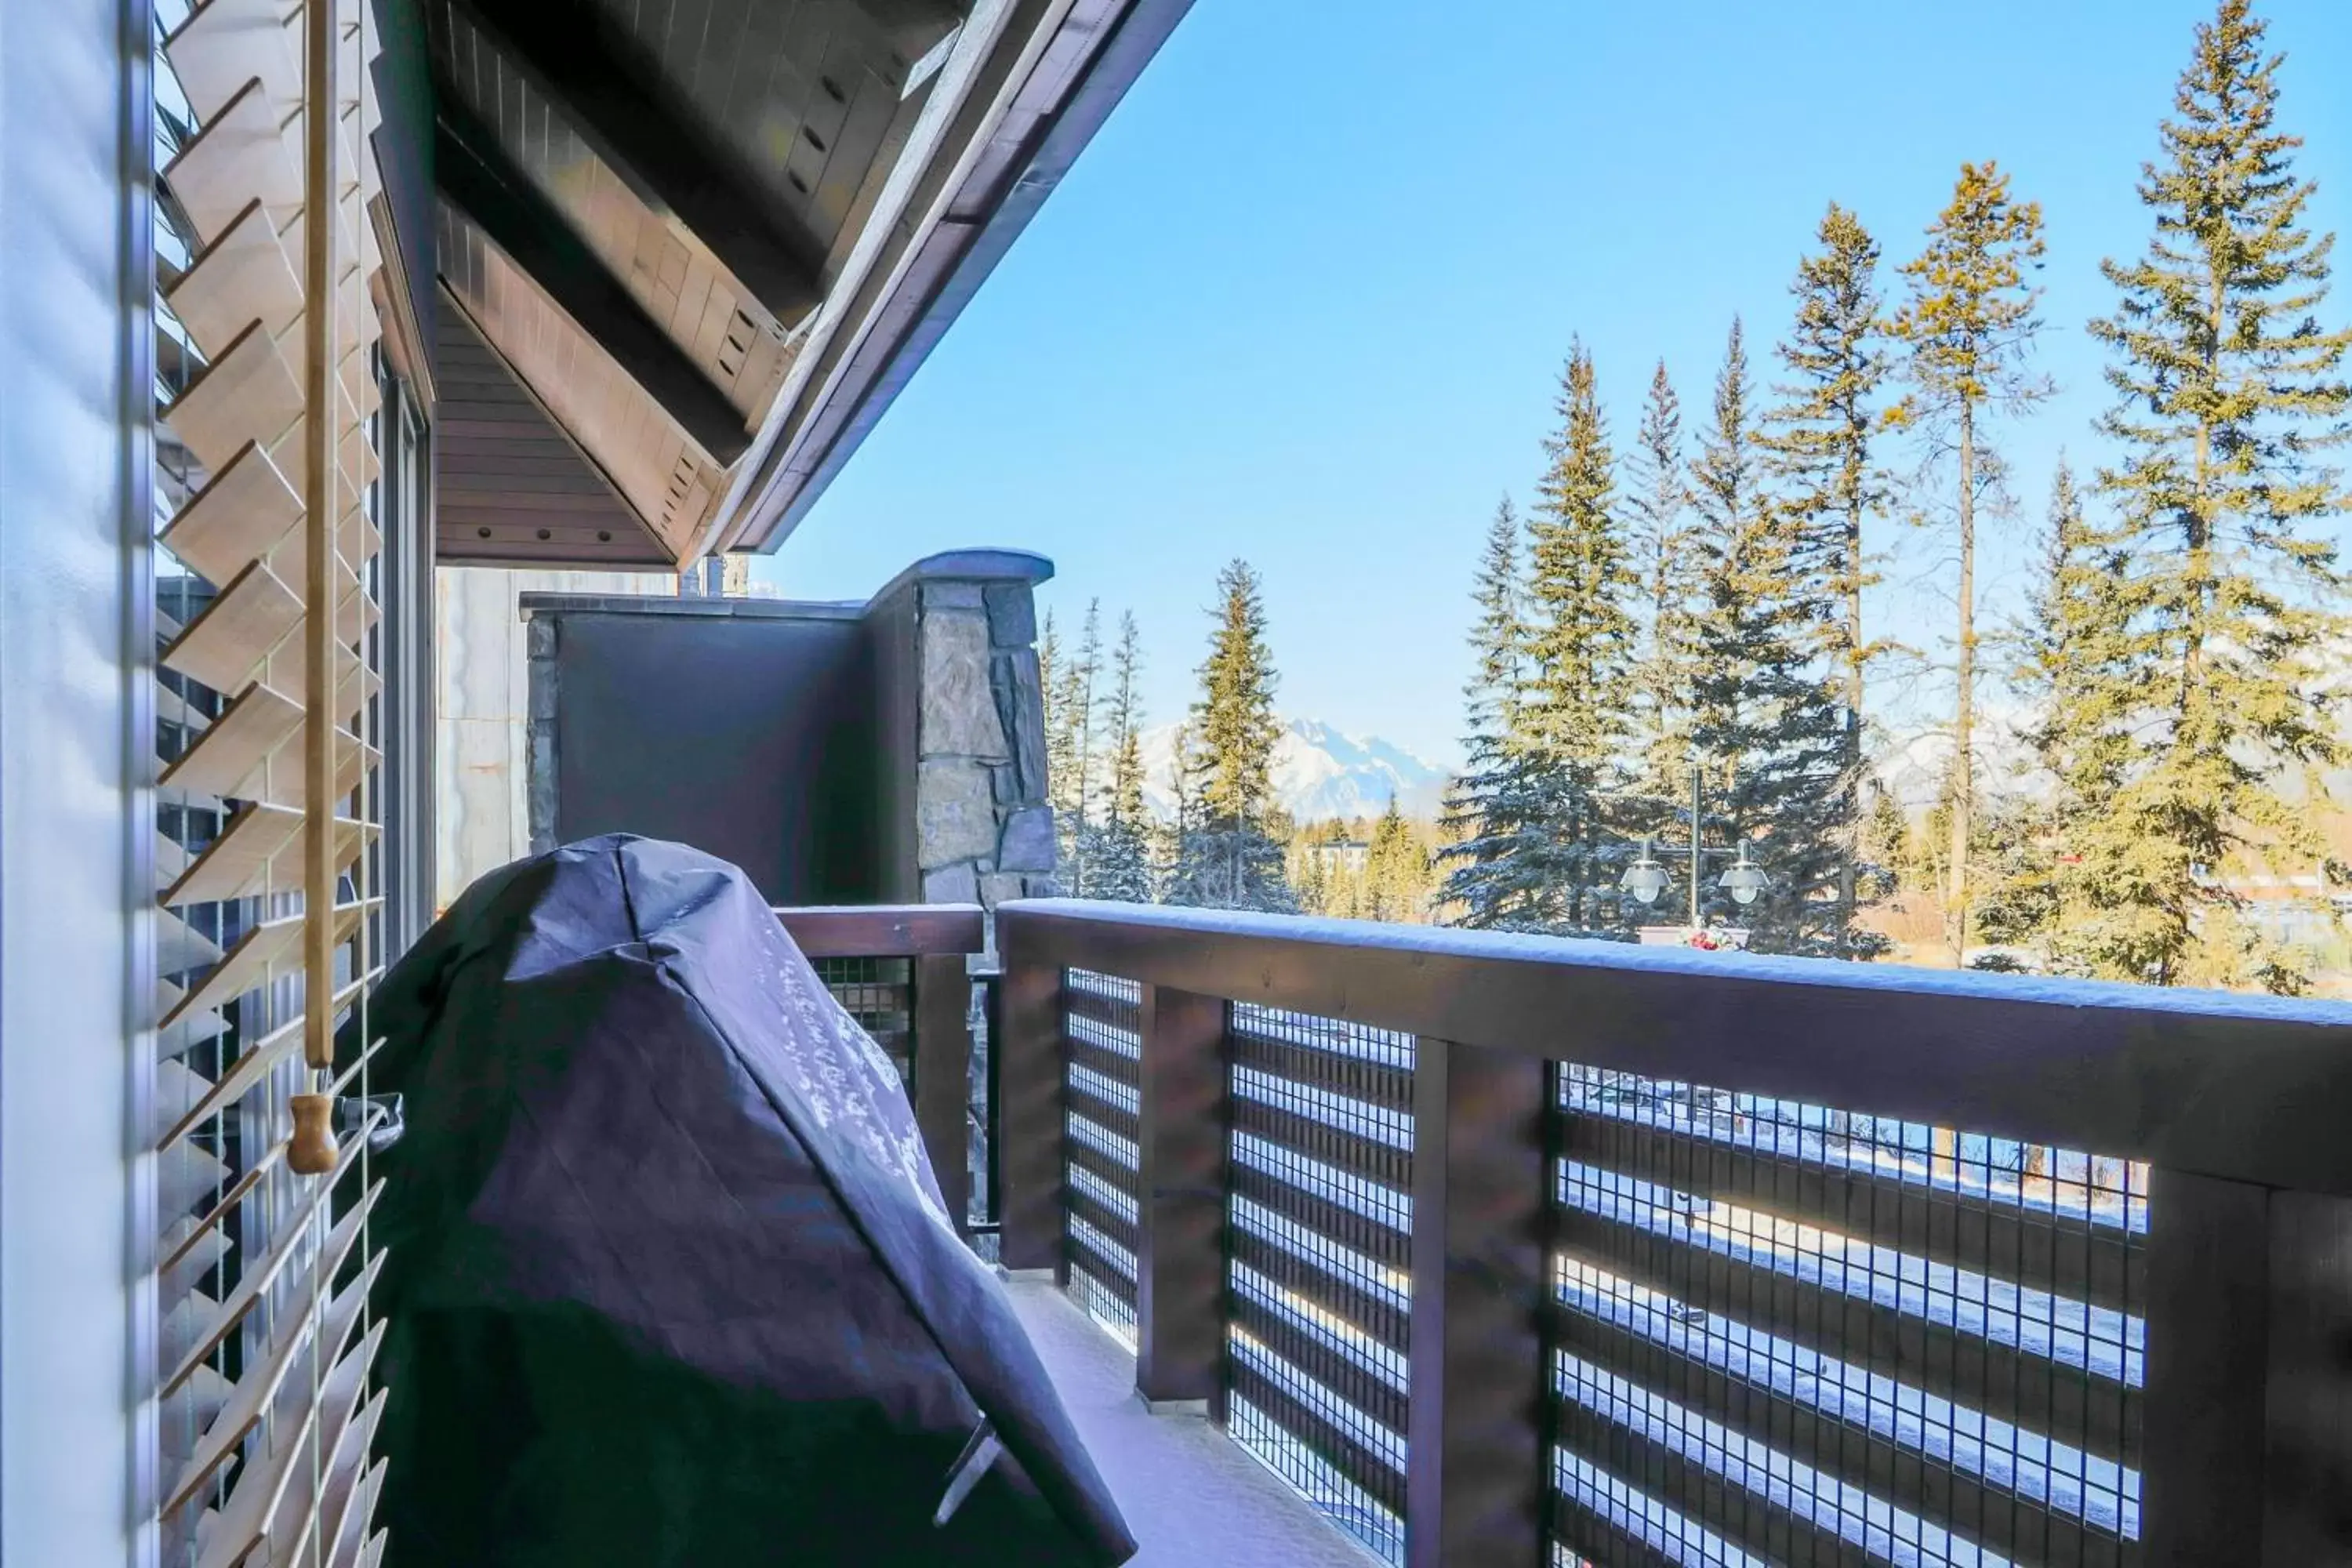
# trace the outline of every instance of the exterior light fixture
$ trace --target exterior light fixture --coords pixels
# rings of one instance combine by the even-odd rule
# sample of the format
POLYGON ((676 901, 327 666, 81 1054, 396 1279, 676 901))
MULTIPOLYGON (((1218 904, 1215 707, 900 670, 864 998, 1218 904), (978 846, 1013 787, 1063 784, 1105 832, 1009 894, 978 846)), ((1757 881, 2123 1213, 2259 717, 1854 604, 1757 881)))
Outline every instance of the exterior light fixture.
POLYGON ((1726 870, 1717 885, 1742 907, 1750 905, 1772 885, 1769 874, 1750 858, 1747 846, 1743 844, 1734 865, 1726 870))
POLYGON ((1644 838, 1640 857, 1627 868, 1621 879, 1620 889, 1643 906, 1652 905, 1670 887, 1670 879, 1664 868, 1654 857, 1650 841, 1644 838))

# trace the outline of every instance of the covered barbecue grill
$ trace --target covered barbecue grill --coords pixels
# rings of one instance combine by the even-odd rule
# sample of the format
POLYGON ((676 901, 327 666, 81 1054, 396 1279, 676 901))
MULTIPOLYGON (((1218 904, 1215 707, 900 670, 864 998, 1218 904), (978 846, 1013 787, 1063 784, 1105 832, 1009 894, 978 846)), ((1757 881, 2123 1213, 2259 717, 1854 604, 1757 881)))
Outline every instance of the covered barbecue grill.
POLYGON ((957 1237, 891 1064, 833 999, 740 870, 679 845, 611 835, 509 866, 473 888, 396 968, 381 993, 382 1088, 403 1096, 406 1133, 381 1161, 388 1402, 379 1447, 390 1462, 383 1507, 402 1568, 732 1567, 736 1564, 1117 1564, 1135 1547, 990 1270, 957 1237))

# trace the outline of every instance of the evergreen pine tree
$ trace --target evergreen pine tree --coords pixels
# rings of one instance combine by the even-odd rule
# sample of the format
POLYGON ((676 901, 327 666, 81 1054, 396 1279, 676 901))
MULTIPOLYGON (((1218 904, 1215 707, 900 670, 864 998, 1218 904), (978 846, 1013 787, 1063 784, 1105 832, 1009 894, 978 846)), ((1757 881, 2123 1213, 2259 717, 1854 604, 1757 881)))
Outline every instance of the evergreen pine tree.
MULTIPOLYGON (((2055 932, 2061 907, 2060 879, 2051 850, 2055 819, 2051 804, 2022 791, 1990 792, 1976 818, 1971 850, 1974 882, 1981 889, 1976 918, 1978 932, 1987 943, 2047 950, 2055 932)), ((1974 967, 2017 968, 2016 961, 2002 954, 1989 963, 1979 959, 1974 967)))
POLYGON ((1064 885, 1073 897, 1092 897, 1090 854, 1096 836, 1098 773, 1097 763, 1097 680, 1101 663, 1099 599, 1089 601, 1077 644, 1064 669, 1062 705, 1068 731, 1066 742, 1071 756, 1072 774, 1069 786, 1063 864, 1064 885))
POLYGON ((1465 690, 1467 723, 1465 772, 1449 786, 1445 821, 1456 838, 1440 853, 1450 868, 1442 889, 1454 923, 1476 929, 1536 930, 1543 925, 1545 900, 1538 862, 1541 858, 1544 798, 1532 753, 1523 743, 1520 718, 1527 666, 1519 520, 1507 498, 1504 499, 1488 531, 1472 593, 1478 611, 1470 638, 1476 663, 1465 690))
POLYGON ((1864 869, 1869 901, 1881 902, 1894 900, 1900 893, 1911 825, 1898 799, 1875 777, 1869 779, 1863 835, 1864 869))
POLYGON ((1946 901, 1948 939, 1958 963, 1969 935, 1968 847, 1976 793, 1974 719, 1976 674, 1975 571, 1979 505, 2000 471, 1984 439, 1983 419, 1991 412, 2021 412, 2050 395, 2050 384, 2026 370, 2026 359, 2042 325, 2035 312, 2040 290, 2026 284, 2026 270, 2038 266, 2044 248, 2040 204, 2012 199, 2008 174, 1990 162, 1963 164, 1951 200, 1929 229, 1927 248, 1901 269, 1910 281, 1909 296, 1891 329, 1907 351, 1906 369, 1915 389, 1902 409, 1906 419, 1924 423, 1939 447, 1948 439, 1958 467, 1954 512, 1958 568, 1951 805, 1946 901))
POLYGON ((1288 828, 1273 801, 1271 763, 1280 732, 1274 710, 1275 673, 1271 663, 1259 579, 1248 563, 1236 559, 1221 573, 1210 655, 1201 668, 1202 691, 1192 709, 1189 768, 1193 824, 1186 828, 1168 901, 1208 907, 1286 911, 1296 905, 1285 874, 1281 836, 1288 828))
POLYGON ((1614 461, 1597 394, 1592 359, 1580 342, 1572 347, 1558 405, 1562 427, 1546 445, 1550 460, 1529 525, 1529 569, 1525 609, 1528 668, 1518 709, 1519 731, 1549 796, 1540 858, 1526 870, 1538 874, 1559 930, 1580 933, 1616 925, 1614 822, 1609 798, 1619 791, 1632 707, 1635 626, 1626 605, 1633 586, 1614 508, 1614 461))
POLYGON ((1702 767, 1708 808, 1689 828, 1712 844, 1746 844, 1772 883, 1754 905, 1740 908, 1709 883, 1701 913, 1727 916, 1751 927, 1759 949, 1818 954, 1834 950, 1834 906, 1815 897, 1833 884, 1842 847, 1836 826, 1841 725, 1840 704, 1811 645, 1821 611, 1820 583, 1804 574, 1802 542, 1790 514, 1766 493, 1749 400, 1750 386, 1741 324, 1734 321, 1692 477, 1703 594, 1698 620, 1699 666, 1694 684, 1693 766, 1702 767))
POLYGON ((1286 855, 1286 873, 1302 913, 1327 916, 1336 913, 1332 907, 1333 888, 1326 856, 1322 851, 1326 830, 1322 826, 1302 829, 1291 841, 1286 855))
POLYGON ((1177 725, 1171 737, 1169 784, 1172 810, 1153 837, 1153 884, 1157 900, 1173 903, 1184 901, 1177 897, 1181 870, 1187 863, 1190 845, 1201 824, 1197 796, 1192 785, 1193 734, 1190 717, 1177 725))
POLYGON ((1088 860, 1090 896, 1118 901, 1147 902, 1152 898, 1148 812, 1143 793, 1144 773, 1140 743, 1141 707, 1137 685, 1140 663, 1139 629, 1132 612, 1122 614, 1118 640, 1113 652, 1109 685, 1104 696, 1104 723, 1107 771, 1101 822, 1094 830, 1088 860))
POLYGON ((1840 737, 1834 811, 1838 839, 1836 949, 1853 957, 1862 860, 1864 676, 1871 651, 1863 625, 1863 592, 1871 582, 1864 553, 1866 522, 1885 516, 1891 484, 1874 446, 1886 421, 1881 395, 1888 367, 1876 275, 1880 248, 1853 214, 1832 203, 1818 228, 1819 252, 1802 259, 1791 290, 1798 303, 1793 331, 1777 350, 1790 380, 1777 388, 1779 402, 1765 415, 1758 440, 1779 483, 1791 533, 1792 569, 1827 595, 1829 611, 1815 626, 1819 648, 1834 670, 1840 691, 1840 737))
POLYGON ((1642 785, 1648 795, 1673 798, 1686 763, 1689 742, 1689 710, 1696 669, 1696 542, 1690 526, 1688 482, 1683 453, 1679 401, 1662 360, 1655 368, 1635 440, 1628 457, 1625 502, 1634 613, 1639 624, 1636 726, 1642 785))
POLYGON ((2117 780, 2072 833, 2099 917, 2089 956, 2098 972, 2170 984, 2250 984, 2293 992, 2306 983, 2294 954, 2271 951, 2249 931, 2222 878, 2231 869, 2294 870, 2323 859, 2326 847, 2311 805, 2293 787, 2346 762, 2347 750, 2316 691, 2322 660, 2341 658, 2347 634, 2333 526, 2352 500, 2324 455, 2345 440, 2345 358, 2352 332, 2321 325, 2334 238, 2305 227, 2313 185, 2294 174, 2292 153, 2301 142, 2277 127, 2280 66, 2247 0, 2221 0, 2213 22, 2199 26, 2194 51, 2138 189, 2157 228, 2144 258, 2102 266, 2121 297, 2116 313, 2091 325, 2112 356, 2107 376, 2118 400, 2101 426, 2123 452, 2096 485, 2112 511, 2129 630, 2113 674, 2135 707, 2117 780))
POLYGON ((1398 800, 1392 795, 1383 814, 1374 826, 1369 843, 1365 872, 1366 894, 1363 918, 1396 923, 1418 923, 1426 918, 1430 859, 1412 826, 1403 818, 1398 800))
POLYGON ((1049 609, 1045 616, 1039 645, 1039 670, 1045 718, 1048 800, 1055 814, 1058 850, 1066 864, 1068 833, 1074 826, 1075 812, 1070 799, 1076 781, 1074 731, 1066 689, 1067 669, 1055 614, 1049 609))
POLYGON ((2071 466, 2062 453, 2055 474, 2035 580, 2027 595, 2025 620, 2018 630, 2013 683, 2033 710, 2025 738, 2049 786, 2048 826, 2053 842, 2051 927, 2047 943, 2056 966, 2067 972, 2092 973, 2109 933, 2080 858, 2064 847, 2080 841, 2121 783, 2128 745, 2126 728, 2139 701, 2121 677, 2129 616, 2121 597, 2120 559, 2111 543, 2099 541, 2087 523, 2071 466))

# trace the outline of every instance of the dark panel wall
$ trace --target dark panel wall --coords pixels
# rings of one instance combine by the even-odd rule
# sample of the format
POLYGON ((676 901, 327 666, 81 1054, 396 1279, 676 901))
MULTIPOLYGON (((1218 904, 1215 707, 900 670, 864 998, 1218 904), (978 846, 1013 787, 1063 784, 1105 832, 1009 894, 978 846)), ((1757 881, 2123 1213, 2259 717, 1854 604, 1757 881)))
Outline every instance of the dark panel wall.
POLYGON ((558 825, 564 841, 622 830, 686 842, 740 865, 775 904, 870 903, 887 896, 877 848, 881 802, 872 659, 865 630, 857 619, 572 614, 562 617, 557 640, 558 825))

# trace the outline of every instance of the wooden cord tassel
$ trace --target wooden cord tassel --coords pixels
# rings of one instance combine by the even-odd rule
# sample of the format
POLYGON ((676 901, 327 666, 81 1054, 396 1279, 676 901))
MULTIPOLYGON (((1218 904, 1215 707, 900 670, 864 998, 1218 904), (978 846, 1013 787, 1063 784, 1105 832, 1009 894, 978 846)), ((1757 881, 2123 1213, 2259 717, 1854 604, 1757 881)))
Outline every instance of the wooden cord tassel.
POLYGON ((312 1092, 294 1095, 289 1100, 294 1125, 287 1157, 289 1169, 301 1175, 324 1175, 335 1170, 339 1159, 332 1126, 333 1098, 327 1094, 312 1092))

